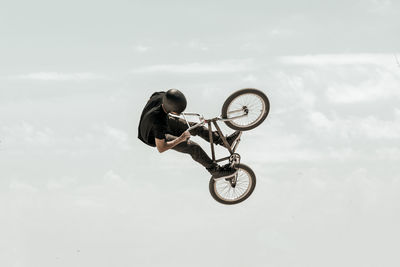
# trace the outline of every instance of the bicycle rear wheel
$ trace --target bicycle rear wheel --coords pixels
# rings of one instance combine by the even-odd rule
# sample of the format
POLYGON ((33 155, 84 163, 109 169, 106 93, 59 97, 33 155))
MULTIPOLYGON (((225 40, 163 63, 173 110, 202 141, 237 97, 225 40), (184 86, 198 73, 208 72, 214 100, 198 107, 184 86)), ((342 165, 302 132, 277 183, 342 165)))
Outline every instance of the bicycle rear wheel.
POLYGON ((230 118, 235 118, 229 121, 225 121, 225 124, 229 127, 235 130, 245 131, 253 129, 261 124, 266 118, 269 112, 270 106, 269 100, 265 94, 261 91, 257 89, 251 88, 245 88, 235 92, 227 98, 223 105, 221 114, 223 119, 230 118))
POLYGON ((256 185, 256 177, 254 173, 251 168, 243 164, 239 164, 235 167, 238 168, 234 184, 232 178, 225 178, 217 179, 211 178, 209 182, 209 190, 212 196, 217 202, 228 205, 235 204, 239 203, 247 199, 253 192, 256 185))

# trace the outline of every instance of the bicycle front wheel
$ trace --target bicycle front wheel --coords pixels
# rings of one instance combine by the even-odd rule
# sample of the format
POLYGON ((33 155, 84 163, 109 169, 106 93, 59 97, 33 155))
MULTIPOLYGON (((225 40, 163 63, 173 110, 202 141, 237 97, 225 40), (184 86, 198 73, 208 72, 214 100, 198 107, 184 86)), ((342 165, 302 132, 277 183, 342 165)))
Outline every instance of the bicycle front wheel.
POLYGON ((269 112, 270 106, 269 100, 265 94, 261 91, 257 89, 251 88, 245 88, 235 92, 227 98, 222 108, 221 114, 223 119, 232 119, 228 121, 224 121, 227 126, 235 130, 245 131, 253 129, 261 124, 266 118, 269 112))
POLYGON ((256 177, 254 173, 251 168, 243 164, 239 164, 235 167, 239 169, 236 175, 235 173, 235 178, 226 178, 217 179, 211 178, 209 182, 209 190, 213 198, 220 203, 230 205, 239 203, 247 199, 253 192, 255 188, 256 184, 256 177), (235 179, 234 181, 231 179, 235 179))

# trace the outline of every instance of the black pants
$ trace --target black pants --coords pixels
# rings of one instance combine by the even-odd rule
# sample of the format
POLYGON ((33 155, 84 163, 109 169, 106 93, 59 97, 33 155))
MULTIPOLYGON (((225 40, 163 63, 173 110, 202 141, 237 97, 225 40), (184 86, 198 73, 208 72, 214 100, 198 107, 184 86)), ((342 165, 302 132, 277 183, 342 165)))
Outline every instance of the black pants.
MULTIPOLYGON (((182 142, 174 147, 172 149, 182 153, 189 154, 194 160, 202 165, 207 168, 214 166, 212 159, 208 155, 202 148, 202 147, 195 142, 189 139, 184 142, 182 142)), ((169 124, 168 131, 166 135, 166 140, 169 141, 173 140, 180 136, 182 133, 186 131, 188 127, 185 121, 182 119, 171 117, 169 117, 168 124, 169 124)), ((205 140, 209 142, 209 131, 207 127, 203 126, 190 130, 190 134, 194 136, 198 135, 205 140)), ((217 131, 212 131, 213 138, 213 142, 218 142, 219 138, 219 135, 217 131)), ((196 123, 190 123, 191 126, 196 123)))

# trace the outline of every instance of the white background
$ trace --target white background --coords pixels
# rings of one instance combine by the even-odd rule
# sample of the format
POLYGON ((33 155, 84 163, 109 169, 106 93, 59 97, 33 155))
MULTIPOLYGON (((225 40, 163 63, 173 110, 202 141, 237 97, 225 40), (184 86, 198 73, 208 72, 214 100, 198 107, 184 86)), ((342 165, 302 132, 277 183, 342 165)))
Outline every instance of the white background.
MULTIPOLYGON (((326 1, 38 1, 9 1, 0 7, 0 265, 29 267, 80 266, 313 266, 398 266, 400 189, 400 69, 395 57, 399 58, 400 2, 386 0, 326 1), (257 176, 257 186, 253 195, 241 205, 225 206, 214 201, 208 193, 209 174, 188 156, 170 150, 161 154, 137 140, 137 124, 143 106, 153 92, 175 87, 184 92, 188 100, 188 110, 216 117, 224 101, 235 90, 246 87, 260 88, 271 100, 271 114, 261 126, 244 134, 239 149, 244 163, 252 167, 257 176)), ((197 137, 192 138, 209 152, 208 144, 197 137)), ((217 153, 222 156, 228 153, 219 147, 217 153)), ((223 127, 227 134, 233 131, 223 127)))

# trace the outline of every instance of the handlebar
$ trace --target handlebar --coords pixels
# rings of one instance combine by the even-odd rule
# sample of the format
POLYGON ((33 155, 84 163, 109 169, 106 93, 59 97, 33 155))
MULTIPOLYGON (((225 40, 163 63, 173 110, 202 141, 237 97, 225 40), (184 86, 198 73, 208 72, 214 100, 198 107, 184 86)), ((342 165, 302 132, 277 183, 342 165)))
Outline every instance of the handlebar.
POLYGON ((190 130, 199 126, 201 126, 210 121, 231 121, 240 118, 248 116, 248 114, 247 113, 240 115, 228 118, 217 117, 210 119, 203 119, 205 118, 201 115, 197 113, 185 113, 183 112, 179 115, 175 115, 171 113, 168 114, 169 116, 179 118, 184 118, 188 126, 188 130, 190 130), (200 122, 192 126, 191 127, 186 117, 187 116, 194 116, 199 117, 200 122))
POLYGON ((183 117, 186 122, 188 126, 188 128, 187 130, 189 131, 200 126, 202 126, 210 121, 232 121, 232 120, 244 117, 249 115, 247 113, 233 117, 227 118, 217 117, 210 119, 203 119, 205 118, 201 115, 197 113, 186 113, 182 112, 180 115, 176 115, 169 113, 168 115, 172 117, 181 118, 183 117), (200 122, 195 124, 196 125, 191 126, 186 118, 186 116, 194 116, 199 117, 200 122))
MULTIPOLYGON (((181 114, 186 122, 188 126, 188 128, 187 130, 189 131, 200 126, 203 126, 206 122, 206 121, 203 116, 197 113, 181 113, 181 114), (191 126, 186 118, 186 116, 195 116, 199 117, 200 122, 196 123, 196 124, 191 126)), ((169 113, 169 116, 179 118, 181 118, 181 116, 176 115, 169 113)))

